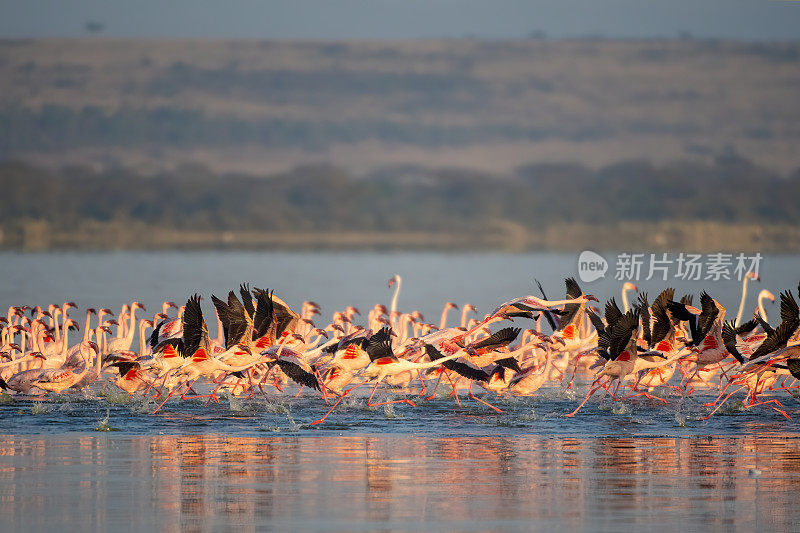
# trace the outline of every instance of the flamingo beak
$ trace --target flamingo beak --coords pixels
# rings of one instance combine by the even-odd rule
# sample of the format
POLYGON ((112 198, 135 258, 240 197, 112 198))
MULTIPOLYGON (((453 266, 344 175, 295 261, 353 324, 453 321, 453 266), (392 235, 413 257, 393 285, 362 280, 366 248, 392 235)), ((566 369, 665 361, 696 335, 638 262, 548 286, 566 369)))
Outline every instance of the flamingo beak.
POLYGON ((589 300, 594 301, 599 303, 599 302, 598 298, 593 295, 589 294, 591 295, 584 295, 587 300, 589 300))

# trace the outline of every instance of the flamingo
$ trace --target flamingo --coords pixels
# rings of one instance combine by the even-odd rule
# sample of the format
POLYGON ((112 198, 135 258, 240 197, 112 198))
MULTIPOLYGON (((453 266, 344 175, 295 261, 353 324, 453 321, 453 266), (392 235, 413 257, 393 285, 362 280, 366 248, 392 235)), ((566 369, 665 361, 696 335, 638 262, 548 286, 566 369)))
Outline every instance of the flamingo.
POLYGON ((445 329, 447 321, 447 314, 450 309, 458 309, 458 307, 455 303, 451 302, 446 302, 441 315, 440 320, 439 329, 445 329))
MULTIPOLYGON (((109 341, 106 349, 108 353, 121 350, 130 350, 136 330, 136 321, 135 312, 137 308, 146 311, 145 306, 138 302, 133 302, 129 309, 128 323, 125 329, 123 335, 109 341)), ((126 322, 124 321, 120 321, 120 326, 126 322)), ((124 328, 120 327, 118 331, 122 330, 124 328)))
MULTIPOLYGON (((75 367, 67 366, 62 366, 61 368, 45 370, 37 379, 34 385, 43 390, 59 393, 75 385, 83 379, 87 374, 89 370, 89 359, 90 355, 87 352, 86 345, 82 343, 79 352, 82 359, 82 368, 79 372, 75 372, 75 367)), ((88 345, 95 353, 95 358, 100 358, 99 348, 95 342, 89 342, 88 345)))
POLYGON ((385 401, 385 402, 372 403, 373 396, 382 380, 389 376, 408 371, 421 370, 438 366, 444 362, 461 356, 460 352, 450 355, 438 360, 425 363, 417 363, 404 359, 398 358, 392 354, 390 344, 386 343, 384 347, 387 355, 374 360, 362 371, 362 375, 366 380, 344 391, 331 408, 323 417, 311 423, 312 425, 322 423, 341 401, 346 396, 354 389, 375 380, 375 385, 367 401, 367 406, 373 407, 387 404, 404 403, 415 406, 413 401, 406 399, 385 401))

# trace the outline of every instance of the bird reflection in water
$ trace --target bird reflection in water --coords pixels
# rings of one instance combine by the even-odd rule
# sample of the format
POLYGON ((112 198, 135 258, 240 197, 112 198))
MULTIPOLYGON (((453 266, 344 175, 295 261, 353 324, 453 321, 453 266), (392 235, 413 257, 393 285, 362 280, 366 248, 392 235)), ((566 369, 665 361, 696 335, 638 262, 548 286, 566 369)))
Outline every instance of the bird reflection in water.
POLYGON ((222 435, 150 436, 12 436, 0 442, 0 523, 38 530, 69 523, 71 527, 96 529, 149 528, 162 530, 272 527, 347 530, 368 524, 376 529, 407 527, 428 530, 545 527, 636 530, 661 522, 673 526, 790 529, 800 518, 793 496, 800 488, 800 440, 789 437, 673 438, 548 438, 532 436, 432 437, 372 434, 368 435, 237 437, 222 435))

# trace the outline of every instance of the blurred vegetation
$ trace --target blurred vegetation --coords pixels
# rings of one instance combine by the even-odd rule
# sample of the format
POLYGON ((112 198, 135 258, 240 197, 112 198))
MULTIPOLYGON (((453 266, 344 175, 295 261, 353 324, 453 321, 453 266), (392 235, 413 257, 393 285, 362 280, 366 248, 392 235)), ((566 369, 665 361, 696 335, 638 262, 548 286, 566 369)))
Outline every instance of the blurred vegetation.
POLYGON ((497 176, 453 170, 407 166, 386 168, 358 178, 332 166, 299 167, 288 173, 269 176, 217 175, 200 166, 184 166, 173 172, 147 176, 125 168, 98 170, 72 166, 54 172, 11 160, 0 164, 2 247, 22 249, 71 248, 95 249, 192 247, 371 248, 575 249, 580 247, 673 249, 796 250, 800 240, 800 171, 785 179, 731 155, 710 165, 681 162, 662 166, 633 161, 593 170, 573 165, 534 165, 521 167, 514 176, 497 176))

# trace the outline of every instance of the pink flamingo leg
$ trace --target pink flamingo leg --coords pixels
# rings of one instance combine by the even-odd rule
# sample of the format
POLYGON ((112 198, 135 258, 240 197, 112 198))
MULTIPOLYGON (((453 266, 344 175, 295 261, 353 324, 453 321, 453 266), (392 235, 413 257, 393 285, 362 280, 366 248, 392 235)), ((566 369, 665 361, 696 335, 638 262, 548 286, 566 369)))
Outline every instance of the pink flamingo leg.
POLYGON ((367 406, 371 407, 389 404, 401 403, 405 403, 413 407, 417 405, 411 401, 406 399, 386 401, 384 402, 372 403, 372 398, 378 387, 380 383, 380 378, 376 382, 375 386, 367 401, 367 406))
POLYGON ((707 420, 718 410, 719 410, 726 401, 737 392, 741 390, 746 387, 743 385, 737 389, 727 395, 722 402, 720 402, 718 406, 711 411, 706 417, 700 419, 703 420, 707 420))
POLYGON ((498 413, 502 413, 503 411, 498 408, 479 398, 473 395, 472 391, 472 387, 474 382, 470 379, 470 385, 469 390, 468 397, 489 407, 496 411, 498 413))
POLYGON ((570 417, 574 417, 577 413, 594 393, 603 386, 598 384, 600 377, 591 385, 590 390, 585 398, 581 403, 572 413, 566 415, 564 416, 570 417))
POLYGON ((368 383, 368 380, 346 390, 342 393, 334 404, 326 413, 322 418, 315 421, 311 422, 311 425, 321 424, 333 411, 338 405, 344 397, 348 395, 354 389, 368 383))

